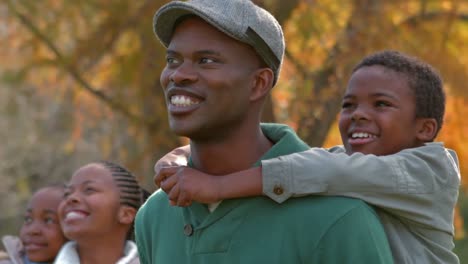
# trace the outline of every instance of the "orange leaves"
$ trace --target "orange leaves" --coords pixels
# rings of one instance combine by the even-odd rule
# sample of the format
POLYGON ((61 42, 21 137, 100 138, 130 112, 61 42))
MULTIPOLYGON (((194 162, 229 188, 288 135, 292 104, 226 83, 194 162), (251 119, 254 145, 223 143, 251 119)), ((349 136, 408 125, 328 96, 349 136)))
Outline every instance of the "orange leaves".
POLYGON ((456 97, 449 95, 447 101, 445 120, 443 127, 438 136, 437 140, 445 142, 446 146, 453 149, 457 152, 461 169, 462 183, 463 188, 468 191, 468 184, 467 180, 468 168, 468 121, 466 118, 468 115, 468 98, 456 97))

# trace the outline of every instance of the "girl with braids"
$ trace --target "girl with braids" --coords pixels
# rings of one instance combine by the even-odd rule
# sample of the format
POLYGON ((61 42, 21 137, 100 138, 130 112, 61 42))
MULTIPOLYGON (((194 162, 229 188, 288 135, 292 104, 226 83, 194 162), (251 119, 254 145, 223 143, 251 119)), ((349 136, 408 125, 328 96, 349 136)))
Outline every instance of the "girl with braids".
POLYGON ((73 175, 65 189, 64 198, 59 207, 59 215, 62 228, 65 234, 71 241, 64 245, 56 259, 55 263, 65 264, 72 263, 129 264, 140 263, 135 243, 131 239, 133 232, 133 223, 137 211, 148 195, 138 184, 134 176, 126 169, 116 164, 105 161, 88 164, 78 169, 73 175))

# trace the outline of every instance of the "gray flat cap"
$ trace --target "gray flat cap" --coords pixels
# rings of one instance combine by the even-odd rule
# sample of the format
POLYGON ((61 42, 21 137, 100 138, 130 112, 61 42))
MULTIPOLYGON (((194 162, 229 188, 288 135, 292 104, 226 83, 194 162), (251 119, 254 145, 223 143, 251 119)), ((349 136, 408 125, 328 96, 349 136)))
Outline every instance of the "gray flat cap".
POLYGON ((153 25, 153 29, 155 34, 165 47, 168 47, 171 40, 175 25, 181 17, 188 15, 196 15, 229 36, 239 41, 247 44, 253 47, 266 64, 275 73, 274 84, 276 84, 281 67, 284 54, 285 43, 282 29, 277 20, 267 11, 256 5, 250 0, 190 0, 185 2, 181 1, 173 1, 161 7, 154 16, 153 25))

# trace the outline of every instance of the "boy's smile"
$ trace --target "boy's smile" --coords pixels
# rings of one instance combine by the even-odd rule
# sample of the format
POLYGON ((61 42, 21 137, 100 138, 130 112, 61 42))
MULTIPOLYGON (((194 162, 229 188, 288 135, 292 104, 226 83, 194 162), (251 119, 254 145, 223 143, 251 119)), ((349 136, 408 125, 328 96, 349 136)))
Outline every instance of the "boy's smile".
POLYGON ((343 101, 339 122, 340 131, 343 143, 348 153, 360 152, 365 154, 386 155, 395 153, 402 149, 419 145, 417 135, 420 128, 415 115, 415 98, 405 76, 379 65, 363 67, 354 72, 349 82, 343 101))

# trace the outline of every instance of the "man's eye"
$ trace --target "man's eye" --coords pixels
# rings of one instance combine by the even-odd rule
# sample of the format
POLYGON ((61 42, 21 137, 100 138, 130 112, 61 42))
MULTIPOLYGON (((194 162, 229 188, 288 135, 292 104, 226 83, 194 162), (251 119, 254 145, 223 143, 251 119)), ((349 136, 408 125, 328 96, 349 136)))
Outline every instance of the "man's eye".
POLYGON ((352 103, 348 102, 343 102, 342 105, 342 109, 346 109, 352 107, 352 103))
POLYGON ((166 63, 169 64, 174 64, 178 63, 178 60, 176 58, 172 57, 167 57, 166 59, 166 63))
POLYGON ((200 61, 201 65, 202 64, 212 63, 216 61, 215 60, 210 58, 201 58, 200 61))

